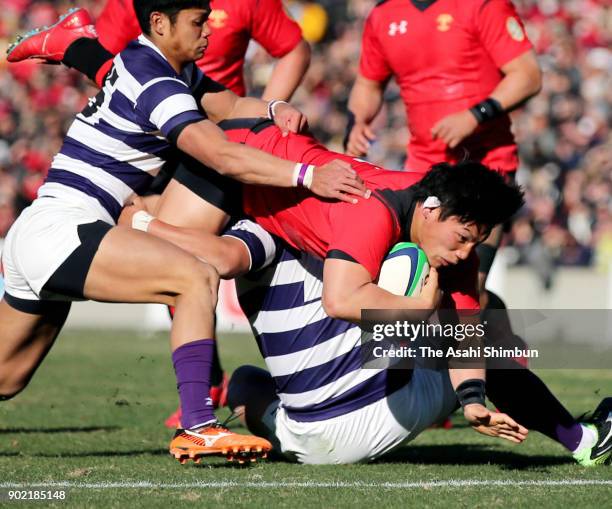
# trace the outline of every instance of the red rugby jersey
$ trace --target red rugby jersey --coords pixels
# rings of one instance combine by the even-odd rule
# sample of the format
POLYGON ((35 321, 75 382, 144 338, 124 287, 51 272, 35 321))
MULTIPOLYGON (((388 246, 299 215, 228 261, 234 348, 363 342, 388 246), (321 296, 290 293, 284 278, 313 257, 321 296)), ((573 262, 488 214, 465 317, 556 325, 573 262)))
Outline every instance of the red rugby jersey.
POLYGON ((386 0, 379 3, 367 17, 363 34, 360 73, 368 79, 383 82, 394 76, 400 88, 405 105, 411 137, 409 141, 406 168, 426 172, 432 164, 443 161, 456 162, 469 157, 501 171, 514 171, 518 164, 516 147, 507 115, 481 125, 476 132, 454 150, 448 150, 442 140, 432 140, 430 130, 437 121, 449 114, 466 109, 487 97, 502 79, 500 67, 532 48, 521 21, 510 0, 386 0))
MULTIPOLYGON (((197 63, 204 73, 243 97, 246 92, 243 74, 244 58, 250 39, 257 41, 273 57, 280 58, 295 48, 302 38, 300 26, 286 13, 281 0, 212 0, 209 24, 212 33, 209 38, 209 45, 203 57, 197 63)), ((95 25, 102 45, 114 54, 119 53, 129 42, 141 33, 131 0, 108 0, 95 25)))
MULTIPOLYGON (((220 123, 231 141, 247 144, 282 158, 318 165, 322 165, 335 159, 349 161, 374 194, 369 200, 361 199, 355 204, 320 199, 304 189, 283 189, 259 186, 245 186, 243 196, 244 211, 268 231, 280 237, 291 246, 323 258, 330 256, 353 260, 364 266, 375 281, 386 254, 397 242, 408 239, 407 229, 412 217, 410 193, 405 191, 423 177, 421 173, 391 171, 326 149, 310 136, 293 133, 284 138, 279 129, 266 120, 254 125, 252 120, 245 120, 241 128, 240 120, 220 123), (397 199, 389 195, 388 190, 398 191, 397 199)), ((440 284, 451 298, 444 306, 464 310, 479 310, 477 283, 478 258, 474 251, 467 260, 453 267, 446 267, 440 270, 440 284)))

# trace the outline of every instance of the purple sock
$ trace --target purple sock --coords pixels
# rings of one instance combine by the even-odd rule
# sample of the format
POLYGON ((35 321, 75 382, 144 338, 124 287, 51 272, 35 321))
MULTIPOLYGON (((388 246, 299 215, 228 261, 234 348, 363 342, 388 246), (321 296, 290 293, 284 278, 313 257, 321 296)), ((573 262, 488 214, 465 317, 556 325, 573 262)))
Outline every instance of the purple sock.
POLYGON ((582 438, 583 432, 582 426, 578 423, 576 423, 568 427, 561 425, 557 425, 556 430, 557 440, 566 448, 571 451, 575 451, 580 443, 582 438))
POLYGON ((215 420, 212 403, 210 399, 210 381, 212 361, 215 341, 211 339, 202 339, 182 345, 173 352, 172 356, 182 412, 181 425, 186 429, 215 420))

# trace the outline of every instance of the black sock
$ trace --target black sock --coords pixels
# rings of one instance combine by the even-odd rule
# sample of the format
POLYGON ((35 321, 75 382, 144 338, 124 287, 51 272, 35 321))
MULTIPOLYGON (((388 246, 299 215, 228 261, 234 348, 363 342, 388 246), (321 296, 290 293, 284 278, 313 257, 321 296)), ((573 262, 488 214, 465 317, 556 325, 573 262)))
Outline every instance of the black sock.
POLYGON ((563 443, 559 436, 559 430, 563 428, 570 428, 576 425, 576 421, 537 376, 527 369, 489 369, 486 373, 486 379, 487 395, 491 402, 501 411, 507 414, 520 424, 531 430, 536 430, 556 441, 563 443))
POLYGON ((96 76, 101 67, 110 59, 114 58, 114 55, 104 48, 98 39, 84 37, 75 40, 67 49, 62 62, 67 66, 75 69, 89 77, 92 81, 96 81, 96 76))

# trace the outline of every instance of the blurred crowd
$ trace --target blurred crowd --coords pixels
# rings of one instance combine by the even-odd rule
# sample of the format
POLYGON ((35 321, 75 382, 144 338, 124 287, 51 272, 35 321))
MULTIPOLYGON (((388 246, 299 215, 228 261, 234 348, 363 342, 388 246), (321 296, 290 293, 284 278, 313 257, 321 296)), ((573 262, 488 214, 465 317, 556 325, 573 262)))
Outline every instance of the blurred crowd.
MULTIPOLYGON (((560 265, 598 265, 606 269, 612 260, 612 50, 612 5, 608 0, 514 0, 538 54, 544 74, 543 90, 524 107, 513 113, 514 130, 520 150, 521 164, 517 177, 526 190, 526 205, 510 229, 506 242, 512 263, 529 264, 537 268, 545 285, 550 285, 556 268, 560 265)), ((19 210, 34 197, 74 113, 81 109, 94 90, 83 77, 67 69, 28 62, 9 66, 3 58, 0 62, 0 237, 4 236, 19 210)), ((346 105, 358 63, 362 23, 375 0, 320 0, 316 2, 286 0, 288 9, 301 24, 306 38, 312 43, 314 51, 311 66, 294 100, 306 114, 314 134, 330 148, 340 150, 346 124, 346 105)), ((376 122, 378 137, 372 148, 370 159, 389 168, 402 168, 407 132, 403 108, 396 85, 392 84, 387 88, 384 107, 376 122)), ((0 49, 2 53, 15 34, 34 27, 52 23, 58 14, 66 11, 75 2, 57 1, 3 0, 0 15, 0 49)), ((271 70, 271 60, 254 44, 248 54, 247 76, 251 95, 261 94, 271 70)), ((104 3, 91 0, 79 0, 95 17, 104 3)))

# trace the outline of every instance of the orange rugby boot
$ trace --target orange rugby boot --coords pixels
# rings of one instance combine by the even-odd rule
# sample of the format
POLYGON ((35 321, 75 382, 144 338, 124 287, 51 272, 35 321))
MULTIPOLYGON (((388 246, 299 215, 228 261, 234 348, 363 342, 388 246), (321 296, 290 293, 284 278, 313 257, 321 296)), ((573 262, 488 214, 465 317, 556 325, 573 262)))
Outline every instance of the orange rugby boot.
POLYGON ((214 423, 195 430, 177 429, 169 447, 169 451, 182 465, 190 459, 198 463, 205 456, 224 456, 231 462, 236 462, 240 464, 254 462, 258 459, 264 459, 272 448, 272 443, 262 438, 250 435, 242 435, 235 433, 218 423, 214 423))

